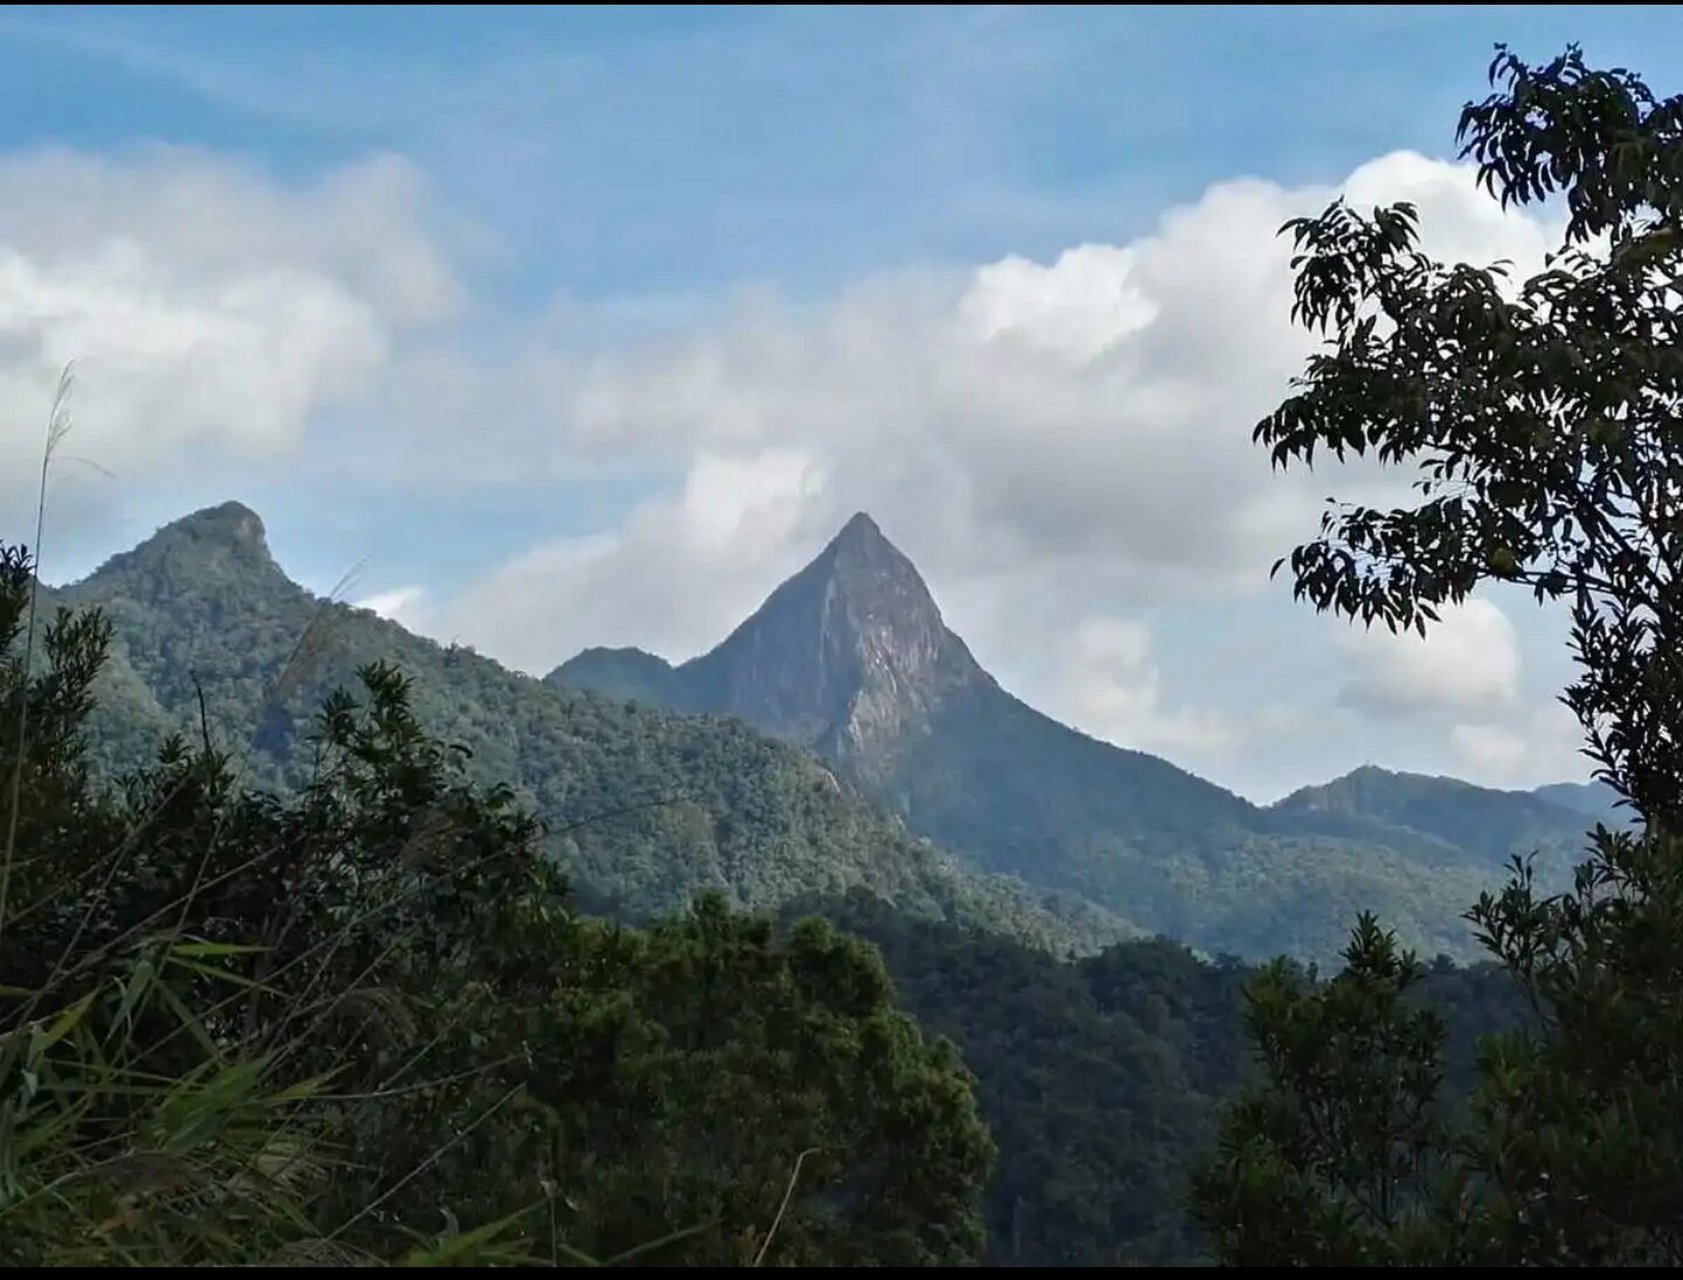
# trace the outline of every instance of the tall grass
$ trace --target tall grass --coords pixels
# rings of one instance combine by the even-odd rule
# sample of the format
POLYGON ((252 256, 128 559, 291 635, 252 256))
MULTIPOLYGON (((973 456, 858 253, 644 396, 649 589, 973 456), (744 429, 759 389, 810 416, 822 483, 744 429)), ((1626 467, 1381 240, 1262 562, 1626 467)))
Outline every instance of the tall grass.
MULTIPOLYGON (((280 852, 256 848, 214 877, 207 877, 222 820, 209 832, 188 891, 113 936, 96 936, 96 920, 143 856, 154 820, 194 778, 188 769, 74 878, 24 874, 51 855, 25 846, 24 813, 38 801, 27 789, 34 705, 60 673, 41 668, 40 564, 52 464, 71 427, 72 367, 65 368, 54 393, 36 492, 35 538, 19 635, 0 635, 0 712, 10 703, 15 715, 2 718, 5 816, 0 843, 0 959, 7 936, 26 920, 57 944, 55 957, 36 956, 30 983, 0 971, 0 1265, 326 1265, 527 1260, 508 1243, 515 1220, 437 1234, 382 1260, 341 1238, 444 1153, 434 1152, 345 1221, 324 1231, 311 1203, 358 1160, 343 1139, 404 1089, 396 1081, 353 1095, 332 1093, 338 1065, 307 1075, 294 1068, 330 1013, 362 995, 370 1018, 380 1016, 378 992, 320 990, 312 980, 280 985, 261 943, 198 937, 187 929, 204 894, 280 852), (229 1012, 260 995, 284 1000, 279 1013, 241 1032, 229 1012)), ((331 599, 314 613, 265 697, 272 702, 301 677, 318 644, 331 599)), ((295 955, 292 966, 329 972, 325 960, 357 922, 295 955)), ((426 1046, 393 1075, 418 1067, 426 1046)))
MULTIPOLYGON (((74 365, 68 363, 61 372, 50 411, 42 456, 36 497, 34 554, 37 571, 31 578, 20 676, 26 689, 32 672, 39 602, 39 566, 44 535, 47 491, 51 465, 59 446, 70 431, 69 399, 74 380, 74 365)), ((20 698, 15 735, 15 760, 8 779, 9 801, 3 850, 0 854, 0 937, 7 921, 11 880, 15 862, 19 822, 22 773, 29 728, 29 697, 20 698)))
MULTIPOLYGON (((127 781, 122 805, 89 796, 75 741, 109 632, 96 616, 42 622, 39 569, 52 461, 70 430, 68 368, 53 399, 36 502, 34 560, 0 560, 0 769, 4 769, 4 846, 0 858, 0 1266, 401 1265, 608 1265, 637 1262, 718 1224, 706 1221, 599 1260, 569 1244, 556 1221, 566 1190, 547 1177, 527 1178, 542 1194, 463 1223, 448 1190, 473 1201, 472 1170, 452 1184, 435 1175, 498 1126, 524 1124, 520 1052, 464 1064, 458 1026, 500 995, 484 981, 451 993, 386 980, 416 974, 393 964, 445 914, 495 911, 505 887, 518 894, 543 829, 488 802, 462 831, 455 817, 422 804, 394 816, 392 844, 346 852, 331 800, 298 823, 239 823, 271 802, 246 795, 244 763, 220 755, 205 720, 198 749, 167 748, 155 769, 127 781), (219 894, 294 879, 305 855, 326 878, 328 910, 220 914, 219 894), (435 1123, 411 1142, 403 1126, 416 1113, 435 1123), (446 1099, 431 1113, 406 1110, 420 1096, 446 1099), (384 1136, 399 1150, 367 1149, 384 1136), (480 875, 500 865, 505 881, 480 875)), ((259 718, 304 683, 327 646, 337 588, 314 611, 266 690, 259 718)), ((796 1156, 769 1226, 742 1236, 743 1263, 765 1265, 813 1149, 796 1156)), ((665 796, 581 820, 576 827, 669 802, 665 796)), ((330 699, 322 721, 348 723, 349 701, 330 699)), ((371 722, 383 716, 375 683, 371 722)))

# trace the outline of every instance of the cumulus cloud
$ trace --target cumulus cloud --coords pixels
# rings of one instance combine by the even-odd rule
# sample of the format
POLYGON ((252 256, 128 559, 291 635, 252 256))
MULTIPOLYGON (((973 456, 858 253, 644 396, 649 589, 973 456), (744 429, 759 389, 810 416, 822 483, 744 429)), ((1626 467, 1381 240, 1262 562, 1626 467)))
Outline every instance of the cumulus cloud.
MULTIPOLYGON (((535 335, 497 369, 438 359, 404 419, 448 425, 474 412, 477 453, 505 471, 573 479, 607 471, 683 476, 639 506, 620 529, 538 549, 496 572, 460 617, 558 661, 586 615, 618 639, 685 651, 716 639, 724 602, 745 598, 746 567, 794 566, 855 508, 871 510, 944 592, 964 599, 978 582, 1009 602, 1054 581, 1068 588, 1051 606, 1067 634, 1104 609, 1265 589, 1270 561, 1309 532, 1329 486, 1325 477, 1275 474, 1249 439, 1254 422, 1277 402, 1310 346, 1290 324, 1289 248, 1275 233, 1286 217, 1320 209, 1336 192, 1246 179, 1216 184, 1195 203, 1166 212, 1149 234, 1125 245, 1082 244, 1043 263, 1014 256, 975 268, 916 269, 869 278, 821 303, 794 304, 765 291, 747 292, 709 321, 638 344, 589 347, 535 335), (724 458, 754 459, 799 454, 803 480, 784 517, 748 532, 699 540, 692 493, 724 458), (483 603, 507 620, 475 617, 483 603)), ((1421 207, 1427 249, 1475 261, 1540 262, 1547 228, 1477 191, 1468 168, 1399 152, 1358 168, 1341 188, 1360 204, 1408 197, 1421 207)), ((1367 466, 1339 472, 1340 497, 1402 498, 1407 479, 1367 466)), ((1000 610, 1000 633, 976 637, 1009 668, 1022 607, 1000 610)), ((436 426, 441 450, 454 428, 436 426)))
POLYGON ((1339 704, 1376 717, 1391 718, 1444 710, 1461 713, 1509 709, 1520 703, 1521 658, 1513 625, 1502 609, 1489 600, 1474 597, 1458 607, 1442 609, 1440 622, 1423 637, 1413 632, 1393 634, 1380 628, 1364 630, 1353 627, 1340 637, 1355 671, 1339 692, 1339 704))
MULTIPOLYGON (((857 509, 868 509, 915 559, 981 658, 1007 682, 1092 732, 1147 749, 1219 756, 1253 735, 1301 729, 1296 705, 1212 715, 1174 697, 1139 617, 1160 606, 1261 594, 1272 559, 1308 534, 1325 493, 1380 502, 1404 495, 1406 479, 1363 465, 1326 476, 1275 475, 1249 435, 1300 367, 1310 341, 1290 326, 1289 247, 1274 234, 1285 218, 1320 209, 1336 191, 1244 179, 1217 184, 1128 244, 1082 243, 1041 262, 1015 255, 977 266, 925 265, 873 275, 823 300, 793 301, 763 288, 671 317, 630 338, 625 323, 585 303, 558 304, 540 320, 469 314, 416 173, 400 160, 379 157, 308 184, 287 184, 192 152, 157 150, 114 160, 44 152, 0 162, 0 510, 15 513, 59 365, 81 362, 74 450, 130 478, 218 456, 277 464, 309 444, 382 484, 549 486, 606 475, 640 484, 644 496, 613 524, 532 547, 449 597, 414 585, 369 598, 365 605, 439 637, 461 639, 535 672, 590 644, 638 644, 677 659, 708 648, 857 509)), ((1466 750, 1494 762, 1500 749, 1478 726, 1508 724, 1520 672, 1505 617, 1476 603, 1420 649, 1352 646, 1345 705, 1386 717, 1426 703, 1457 716, 1466 750)), ((1477 192, 1467 168, 1400 152, 1359 167, 1338 188, 1361 206, 1405 197, 1420 206, 1427 250, 1455 258, 1537 265, 1552 229, 1477 192)))
POLYGON ((422 629, 430 620, 430 594, 424 586, 413 584, 372 595, 353 602, 353 607, 367 610, 386 620, 395 621, 412 629, 422 629))
POLYGON ((517 667, 539 674, 588 645, 638 645, 679 661, 711 646, 756 606, 781 577, 798 567, 802 544, 818 532, 810 517, 813 494, 823 485, 823 471, 798 449, 775 449, 756 453, 706 453, 695 461, 676 500, 657 498, 638 507, 621 529, 540 546, 501 566, 454 601, 438 623, 517 667), (571 602, 572 608, 557 609, 557 600, 571 602))
POLYGON ((1160 669, 1153 656, 1151 629, 1139 620, 1102 616, 1085 619, 1071 635, 1063 650, 1059 686, 1048 711, 1116 745, 1179 756, 1189 752, 1202 756, 1223 753, 1237 744, 1241 731, 1233 718, 1210 709, 1166 706, 1160 669))
POLYGON ((73 437, 65 447, 134 484, 179 465, 212 457, 277 458, 299 448, 323 412, 352 406, 376 384, 399 337, 450 320, 458 304, 458 287, 443 252, 424 226, 422 185, 410 165, 379 157, 295 188, 196 152, 160 147, 113 160, 60 151, 33 152, 0 161, 0 431, 0 513, 16 517, 24 500, 18 481, 37 461, 53 386, 66 362, 77 362, 73 437))
POLYGON ((1511 777, 1521 772, 1528 754, 1528 741, 1522 733, 1499 724, 1455 724, 1451 734, 1452 742, 1465 769, 1482 777, 1511 777))
POLYGON ((1583 755, 1584 736, 1578 722, 1566 708, 1555 702, 1528 710, 1506 722, 1466 722, 1454 724, 1449 736, 1459 772, 1472 781, 1496 787, 1528 787, 1560 780, 1579 780, 1587 776, 1591 767, 1583 755))
POLYGON ((1090 243, 1064 252, 1050 267, 1013 256, 980 268, 957 308, 982 344, 1018 341, 1080 369, 1155 321, 1160 309, 1136 284, 1137 258, 1131 249, 1090 243))

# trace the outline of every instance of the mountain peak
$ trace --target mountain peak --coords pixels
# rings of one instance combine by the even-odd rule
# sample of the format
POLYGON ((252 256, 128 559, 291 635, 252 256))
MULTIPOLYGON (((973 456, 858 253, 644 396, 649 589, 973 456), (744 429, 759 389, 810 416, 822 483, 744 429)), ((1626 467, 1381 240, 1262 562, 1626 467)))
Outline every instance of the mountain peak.
POLYGON ((249 507, 237 501, 230 500, 214 506, 203 508, 173 522, 161 532, 173 531, 202 540, 224 542, 233 547, 268 555, 265 526, 260 516, 249 507))
POLYGON ((154 570, 165 564, 191 564, 244 577, 285 578, 269 551, 264 523, 254 510, 239 502, 230 501, 195 511, 166 525, 132 550, 112 558, 92 575, 91 581, 152 575, 154 570))
POLYGON ((913 563, 886 538, 868 513, 854 514, 812 562, 776 589, 759 609, 714 650, 680 669, 702 704, 743 717, 782 736, 851 754, 868 751, 871 745, 894 737, 953 688, 990 682, 959 638, 946 628, 939 610, 913 563))
POLYGON ((866 512, 858 511, 846 522, 830 544, 832 548, 847 549, 868 547, 887 542, 875 520, 866 512))
POLYGON ((798 577, 830 575, 839 587, 851 595, 884 597, 876 602, 908 621, 913 614, 932 615, 938 625, 940 616, 927 587, 912 561, 887 539, 871 516, 860 511, 851 518, 798 577))
POLYGON ((674 668, 664 659, 635 647, 597 647, 585 649, 547 674, 543 681, 554 687, 588 691, 619 700, 637 701, 674 710, 687 709, 687 698, 674 668))
POLYGON ((166 526, 136 550, 143 553, 150 547, 171 555, 185 555, 199 560, 236 562, 256 569, 276 569, 268 545, 264 523, 256 512, 239 501, 228 501, 190 513, 166 526))

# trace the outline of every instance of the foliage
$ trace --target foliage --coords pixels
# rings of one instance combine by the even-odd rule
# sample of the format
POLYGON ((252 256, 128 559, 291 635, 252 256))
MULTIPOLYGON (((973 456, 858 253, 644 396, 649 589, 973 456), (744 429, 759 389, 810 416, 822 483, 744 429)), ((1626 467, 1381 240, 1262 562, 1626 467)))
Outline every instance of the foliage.
POLYGON ((1251 1090, 1224 1115, 1220 1159, 1200 1166, 1193 1181, 1193 1203, 1213 1228, 1217 1253, 1229 1265, 1272 1265, 1280 1258, 1318 1266, 1410 1265, 1436 1259, 1442 1244, 1431 1233, 1447 1142, 1439 1101, 1443 1023, 1433 1010, 1406 1001, 1423 971, 1369 915, 1363 915, 1352 935, 1342 972, 1316 990, 1287 961, 1277 961, 1246 987, 1248 1016, 1263 1064, 1265 1087, 1251 1090))
POLYGON ((46 632, 42 675, 14 645, 30 582, 27 558, 7 550, 0 580, 0 706, 9 727, 27 705, 31 730, 0 759, 21 800, 9 903, 0 940, 0 1256, 7 1264, 586 1261, 624 1257, 702 1265, 754 1262, 960 1263, 982 1243, 976 1203, 992 1154, 957 1058, 896 1010, 879 959, 816 921, 779 940, 767 922, 735 916, 717 899, 642 933, 574 917, 535 822, 506 787, 480 787, 465 776, 460 754, 420 728, 407 680, 383 663, 362 668, 363 700, 334 693, 316 719, 309 775, 286 798, 246 787, 215 747, 174 739, 109 795, 90 786, 80 738, 109 631, 99 615, 62 613, 46 632))
MULTIPOLYGON (((1258 958, 1285 952, 1307 959, 1334 956, 1347 921, 1356 910, 1384 909, 1417 946, 1465 959, 1476 949, 1460 914, 1467 901, 1494 882, 1490 860, 1478 851, 1431 837, 1399 822, 1370 819, 1353 825, 1325 812, 1259 808, 1156 757, 1105 745, 1050 720, 996 688, 972 690, 949 700, 897 759, 890 784, 913 825, 995 872, 1019 874, 1123 912, 1147 929, 1203 949, 1258 958)), ((1578 821, 1562 813, 1551 835, 1580 844, 1578 821)))
POLYGON ((967 1075, 949 1044, 925 1044, 915 1025, 892 1004, 887 975, 873 950, 818 921, 806 920, 778 940, 769 920, 734 917, 713 897, 679 919, 633 935, 602 924, 583 931, 591 978, 558 999, 533 1070, 544 1083, 538 1097, 562 1116, 563 1183, 578 1187, 566 1207, 583 1225, 578 1239, 599 1256, 617 1254, 694 1222, 708 1227, 648 1259, 690 1265, 747 1264, 759 1257, 786 1190, 795 1187, 768 1258, 789 1265, 952 1265, 973 1260, 983 1241, 975 1195, 991 1170, 992 1148, 976 1117, 967 1075))
MULTIPOLYGON (((1471 1117, 1445 1134, 1401 1130, 1426 1148, 1439 1172, 1411 1194, 1408 1222, 1368 1211, 1360 1224, 1314 1218, 1299 1232, 1279 1233, 1269 1202, 1332 1204, 1339 1184, 1384 1179, 1387 1148, 1334 1129, 1306 1146, 1281 1143, 1264 1118, 1324 1110, 1352 1126, 1363 1102, 1342 1074, 1349 1045, 1333 1036, 1300 1067, 1274 1061, 1263 1093, 1229 1118, 1226 1144, 1197 1204, 1222 1237, 1224 1257, 1292 1264, 1324 1256, 1519 1265, 1674 1265, 1683 1260, 1683 888, 1683 605, 1676 583, 1683 556, 1683 444, 1676 427, 1683 373, 1677 281, 1683 269, 1683 97, 1661 101, 1631 72, 1590 70, 1577 49, 1532 68, 1501 49, 1490 71, 1495 93, 1463 111, 1460 131, 1483 184, 1509 206, 1563 197, 1566 239, 1539 275, 1515 283, 1501 269, 1437 265, 1415 247, 1415 211, 1403 205, 1362 215, 1341 205, 1289 225, 1298 246, 1297 318, 1329 336, 1289 399, 1256 430, 1280 464, 1310 460, 1317 448, 1421 465, 1420 504, 1391 512, 1339 506, 1327 512, 1320 539, 1289 557, 1299 596, 1356 619, 1425 632, 1440 608, 1494 578, 1570 604, 1576 678, 1562 698, 1583 725, 1601 780, 1632 806, 1641 829, 1597 831, 1569 892, 1542 895, 1523 864, 1501 894, 1484 894, 1469 914, 1485 947, 1521 980, 1538 1013, 1537 1025, 1488 1042, 1471 1117), (1219 1181, 1247 1189, 1240 1197, 1214 1194, 1219 1181)), ((1403 989, 1407 966, 1383 967, 1377 943, 1358 934, 1351 981, 1372 986, 1374 1001, 1349 1013, 1370 1043, 1406 1043, 1381 1083, 1412 1103, 1429 1095, 1429 1046, 1409 1036, 1388 993, 1403 989)), ((1265 1046, 1338 1012, 1332 989, 1259 1002, 1252 1021, 1265 1046)))
MULTIPOLYGON (((120 1000, 141 961, 151 966, 151 1034, 188 1053, 215 1031, 235 1069, 258 1060, 241 1049, 280 1040, 292 1047, 245 1074, 239 1123, 217 1126, 229 1145, 192 1153, 211 1181, 264 1189, 261 1204, 240 1208, 242 1254, 215 1236, 204 1200, 147 1201, 119 1243, 134 1257, 245 1260, 435 1256, 442 1260, 613 1255, 663 1241, 637 1257, 656 1262, 739 1262, 764 1248, 768 1223, 780 1221, 766 1260, 959 1260, 980 1241, 972 1204, 988 1147, 968 1113, 961 1069, 895 1013, 880 963, 855 943, 809 924, 780 934, 704 901, 694 913, 640 932, 570 916, 529 822, 505 792, 468 786, 467 760, 421 733, 404 680, 373 667, 367 707, 330 700, 305 784, 283 801, 238 786, 229 761, 177 744, 129 783, 115 811, 96 804, 72 749, 60 753, 84 837, 57 871, 67 883, 109 879, 98 912, 70 906, 48 929, 27 916, 0 944, 20 976, 80 925, 84 954, 179 899, 194 906, 146 941, 112 951, 107 999, 120 1000), (281 1113, 293 1180, 282 1188, 253 1182, 247 1172, 281 1113), (274 940, 265 952, 198 954, 252 936, 274 940), (361 899, 384 909, 346 931, 361 899), (903 1103, 871 1107, 872 1080, 903 1103), (194 1254, 182 1234, 191 1226, 211 1240, 194 1254), (126 861, 72 861, 121 847, 126 861), (249 860, 254 848, 301 855, 249 860)), ((986 1260, 1008 1266, 1196 1262, 1204 1246, 1179 1205, 1190 1157, 1210 1134, 1216 1105, 1244 1076, 1237 962, 1204 963, 1174 943, 1130 943, 1073 963, 994 934, 906 914, 858 888, 843 901, 808 899, 806 906, 882 947, 898 994, 930 1032, 952 1039, 977 1074, 973 1088, 1001 1155, 982 1202, 986 1260)), ((1481 973, 1439 965, 1430 977, 1458 1044, 1512 1014, 1481 973)), ((107 1238, 69 1231, 62 1204, 29 1241, 56 1241, 57 1259, 113 1257, 107 1238)), ((55 714, 41 710, 35 756, 74 737, 45 733, 55 714)), ((116 1188, 78 1220, 112 1222, 116 1188)), ((113 1132, 142 1129, 145 1116, 118 1111, 113 1132)), ((57 640, 55 669, 76 666, 57 640)), ((56 720, 73 727, 82 701, 56 720)), ((38 1184, 63 1174, 36 1166, 38 1184)))
MULTIPOLYGON (((1532 857, 1536 864, 1547 863, 1549 883, 1564 888, 1585 845, 1585 813, 1576 806, 1593 804, 1588 788, 1563 783, 1531 793, 1496 790, 1449 778, 1402 773, 1365 766, 1322 786, 1306 787, 1276 804, 1276 812, 1298 814, 1316 813, 1329 830, 1337 826, 1336 818, 1347 818, 1354 834, 1376 821, 1454 846, 1490 871, 1505 872, 1514 856, 1532 857), (1566 805, 1548 795, 1570 797, 1566 805)), ((1608 816, 1606 805, 1593 810, 1593 817, 1608 816)))
POLYGON ((310 716, 332 690, 353 682, 357 668, 382 661, 405 671, 416 715, 437 733, 466 747, 466 775, 484 785, 507 783, 517 801, 547 823, 546 846, 573 879, 581 901, 635 921, 682 909, 699 893, 718 892, 735 908, 769 909, 802 894, 835 895, 861 883, 915 913, 982 923, 1052 946, 1092 949, 1129 932, 1126 922, 1093 907, 1060 901, 1002 879, 966 873, 912 837, 812 758, 729 719, 679 717, 551 688, 455 645, 442 647, 362 610, 313 598, 286 578, 269 556, 258 517, 236 503, 190 515, 56 596, 62 603, 104 610, 113 627, 113 657, 102 677, 89 735, 95 771, 106 778, 144 763, 158 738, 175 730, 199 736, 202 722, 245 779, 274 791, 296 791, 311 771, 310 716))
POLYGON ((922 833, 989 872, 1015 877, 1204 949, 1264 958, 1284 950, 1306 958, 1335 955, 1352 912, 1380 908, 1415 945, 1464 957, 1477 951, 1461 912, 1473 895, 1497 883, 1509 855, 1542 849, 1547 880, 1564 884, 1584 838, 1581 818, 1538 797, 1366 770, 1326 789, 1363 792, 1354 804, 1327 805, 1317 793, 1263 809, 1157 757, 1094 740, 1038 713, 988 679, 943 625, 911 563, 889 550, 886 567, 832 576, 825 552, 711 654, 674 667, 640 650, 586 650, 546 677, 546 682, 679 711, 725 710, 828 755, 840 773, 922 833), (869 664, 836 656, 831 613, 849 611, 895 619, 914 653, 926 642, 956 659, 959 677, 926 676, 927 689, 864 689, 869 664), (888 735, 839 733, 811 707, 820 687, 847 709, 898 694, 899 730, 888 735), (737 670, 724 686, 716 679, 721 663, 737 670))
MULTIPOLYGON (((976 1099, 999 1148, 998 1170, 986 1193, 987 1264, 1032 1266, 1187 1265, 1207 1259, 1208 1243, 1184 1209, 1195 1156, 1215 1138, 1219 1105, 1254 1076, 1246 1047, 1242 987, 1258 971, 1231 958, 1202 962, 1182 946, 1164 941, 1120 943, 1095 956, 1065 963, 1008 939, 905 916, 863 892, 823 908, 834 922, 880 947, 900 997, 928 1030, 953 1040, 976 1077, 976 1099)), ((1474 1078, 1474 1042, 1486 1031, 1518 1025, 1526 1009, 1510 976, 1490 965, 1463 970, 1440 958, 1404 998, 1411 1009, 1431 1008, 1446 1027, 1447 1093, 1464 1101, 1474 1078)))

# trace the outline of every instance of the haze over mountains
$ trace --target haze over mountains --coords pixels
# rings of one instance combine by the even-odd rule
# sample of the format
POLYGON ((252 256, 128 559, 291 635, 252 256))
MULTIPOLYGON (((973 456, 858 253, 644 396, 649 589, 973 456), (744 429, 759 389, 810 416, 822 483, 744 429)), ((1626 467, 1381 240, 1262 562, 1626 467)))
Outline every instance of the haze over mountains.
POLYGON ((65 604, 100 604, 114 620, 117 640, 96 723, 96 757, 109 772, 137 764, 166 730, 200 732, 199 696, 216 741, 244 753, 254 780, 293 786, 307 766, 308 719, 328 689, 351 683, 357 665, 383 659, 409 673, 427 727, 469 748, 476 774, 508 783, 558 830, 554 845, 590 902, 631 916, 669 909, 708 887, 756 908, 866 888, 912 912, 1007 933, 1044 946, 1086 950, 1134 933, 1161 933, 1212 952, 1326 957, 1337 950, 1356 911, 1371 907, 1427 953, 1472 954, 1461 913, 1513 855, 1537 849, 1545 878, 1563 875, 1607 797, 1570 785, 1527 794, 1366 769, 1262 808, 1158 757, 1096 741, 1046 717, 1003 690, 948 628, 923 578, 867 515, 859 515, 715 649, 676 667, 640 650, 588 650, 537 682, 466 650, 440 646, 362 610, 318 600, 289 580, 270 556, 261 519, 234 502, 188 515, 54 596, 65 604))

